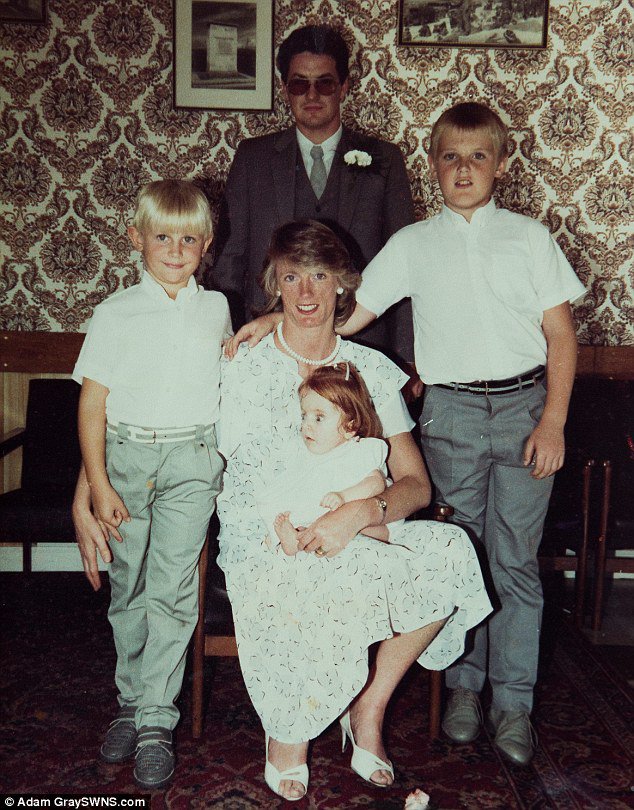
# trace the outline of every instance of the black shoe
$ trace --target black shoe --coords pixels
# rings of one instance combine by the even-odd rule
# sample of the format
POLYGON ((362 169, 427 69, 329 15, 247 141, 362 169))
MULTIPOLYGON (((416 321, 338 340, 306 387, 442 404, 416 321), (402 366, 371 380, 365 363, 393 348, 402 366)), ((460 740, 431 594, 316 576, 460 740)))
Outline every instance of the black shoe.
POLYGON ((135 781, 138 786, 145 789, 159 789, 165 787, 171 781, 175 768, 175 757, 171 730, 157 726, 143 726, 138 730, 135 763, 133 775, 135 781))
POLYGON ((503 757, 513 764, 525 766, 532 760, 537 743, 537 736, 532 726, 528 712, 518 710, 514 711, 506 711, 491 709, 487 719, 487 730, 494 734, 493 744, 503 757))
POLYGON ((111 722, 100 750, 100 758, 107 763, 117 763, 125 761, 135 753, 137 742, 137 732, 135 722, 136 707, 123 707, 116 719, 111 722))
POLYGON ((470 743, 478 736, 482 720, 482 711, 477 693, 464 687, 459 687, 452 691, 448 703, 442 722, 442 728, 445 734, 453 741, 459 743, 470 743))

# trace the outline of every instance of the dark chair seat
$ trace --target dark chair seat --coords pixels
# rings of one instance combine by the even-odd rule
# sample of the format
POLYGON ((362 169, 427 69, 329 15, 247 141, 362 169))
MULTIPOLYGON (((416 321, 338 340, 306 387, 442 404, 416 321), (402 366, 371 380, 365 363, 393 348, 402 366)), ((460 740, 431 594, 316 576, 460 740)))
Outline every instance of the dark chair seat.
POLYGON ((43 542, 74 542, 74 532, 71 517, 71 508, 81 457, 77 433, 77 414, 80 386, 70 379, 32 379, 29 384, 25 429, 17 435, 12 435, 0 443, 0 455, 4 456, 18 447, 23 446, 21 487, 0 496, 0 537, 3 542, 20 542, 23 547, 23 571, 31 571, 31 545, 43 542))
POLYGON ((32 493, 19 489, 0 495, 0 536, 10 541, 28 539, 33 543, 44 542, 70 542, 74 537, 74 533, 71 514, 73 491, 58 490, 54 492, 32 493))

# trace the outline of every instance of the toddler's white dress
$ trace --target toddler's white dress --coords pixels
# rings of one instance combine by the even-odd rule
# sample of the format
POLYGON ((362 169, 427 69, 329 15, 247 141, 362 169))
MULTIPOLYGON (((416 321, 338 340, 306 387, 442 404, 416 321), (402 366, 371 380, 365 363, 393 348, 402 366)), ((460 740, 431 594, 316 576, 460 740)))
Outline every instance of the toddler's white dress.
POLYGON ((329 510, 320 504, 326 492, 339 492, 357 484, 377 469, 387 477, 386 459, 388 447, 384 440, 372 438, 353 438, 344 442, 327 453, 316 454, 309 451, 300 438, 289 445, 286 471, 255 495, 259 511, 268 528, 272 547, 279 545, 273 522, 276 516, 282 512, 290 511, 289 521, 295 527, 307 526, 329 510))
MULTIPOLYGON (((301 552, 292 556, 271 549, 255 496, 285 473, 289 446, 298 436, 301 417, 297 389, 301 381, 296 362, 277 349, 271 335, 251 350, 243 346, 235 360, 223 364, 219 447, 227 459, 223 491, 217 500, 221 526, 219 563, 225 573, 232 606, 241 666, 249 694, 266 730, 274 739, 292 744, 316 737, 345 710, 368 679, 368 646, 399 632, 408 632, 449 616, 449 620, 418 661, 429 669, 443 669, 463 653, 465 631, 484 619, 491 609, 475 553, 466 533, 454 526, 437 522, 407 521, 392 530, 390 544, 357 535, 339 555, 327 558, 301 552)), ((399 394, 407 376, 381 353, 343 340, 337 360, 352 362, 361 373, 388 437, 409 431, 412 425, 399 394)))

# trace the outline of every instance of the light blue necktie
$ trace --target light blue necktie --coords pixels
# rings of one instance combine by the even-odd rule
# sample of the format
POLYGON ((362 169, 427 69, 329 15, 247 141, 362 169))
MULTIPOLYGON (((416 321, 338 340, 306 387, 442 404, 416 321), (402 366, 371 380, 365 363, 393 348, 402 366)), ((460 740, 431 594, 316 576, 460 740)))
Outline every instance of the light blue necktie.
POLYGON ((327 173, 323 158, 323 151, 322 147, 318 145, 314 145, 311 149, 310 153, 313 160, 313 163, 310 175, 310 182, 318 200, 322 195, 327 182, 327 173))

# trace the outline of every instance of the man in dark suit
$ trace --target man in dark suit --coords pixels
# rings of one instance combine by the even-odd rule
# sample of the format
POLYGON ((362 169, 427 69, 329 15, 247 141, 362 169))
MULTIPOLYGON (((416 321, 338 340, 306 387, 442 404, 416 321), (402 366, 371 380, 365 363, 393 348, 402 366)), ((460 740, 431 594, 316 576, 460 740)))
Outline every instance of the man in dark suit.
MULTIPOLYGON (((339 33, 326 26, 309 26, 293 31, 280 47, 277 59, 284 94, 296 126, 281 132, 241 141, 227 180, 218 233, 216 259, 212 274, 212 283, 229 297, 235 328, 251 318, 266 302, 257 282, 273 229, 288 221, 308 218, 317 219, 332 227, 345 242, 359 271, 363 269, 393 233, 414 221, 413 202, 402 154, 396 145, 352 132, 341 125, 341 104, 348 90, 348 47, 339 33)), ((413 358, 410 301, 405 303, 356 337, 383 350, 392 350, 408 361, 413 358)))

